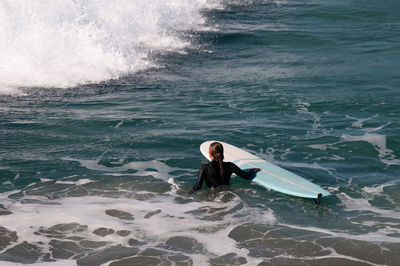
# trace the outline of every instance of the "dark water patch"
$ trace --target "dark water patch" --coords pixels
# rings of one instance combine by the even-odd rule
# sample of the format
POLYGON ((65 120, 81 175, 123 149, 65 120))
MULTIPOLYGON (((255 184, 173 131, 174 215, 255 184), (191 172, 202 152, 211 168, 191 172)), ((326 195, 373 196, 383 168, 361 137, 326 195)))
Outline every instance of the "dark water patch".
MULTIPOLYGON (((320 233, 312 232, 300 229, 296 230, 280 227, 260 225, 247 224, 239 226, 230 232, 229 236, 237 241, 241 246, 249 250, 252 256, 259 257, 270 258, 264 263, 271 263, 279 265, 287 263, 295 265, 305 259, 311 257, 316 258, 315 261, 332 261, 333 265, 348 261, 357 263, 368 264, 372 263, 388 265, 393 265, 393 262, 398 260, 398 253, 395 248, 383 248, 381 244, 343 238, 327 237, 320 233), (281 254, 291 258, 286 259, 280 258, 281 254), (340 255, 333 254, 331 248, 340 255)), ((309 260, 306 259, 307 265, 309 260)))
POLYGON ((184 266, 187 265, 189 266, 194 264, 191 258, 185 255, 180 254, 168 253, 167 251, 151 248, 149 248, 142 251, 136 256, 132 258, 125 259, 120 262, 116 262, 115 266, 116 265, 174 265, 180 265, 184 266))
POLYGON ((18 236, 16 231, 12 231, 2 226, 0 226, 0 251, 2 250, 13 243, 14 243, 18 240, 18 236))
POLYGON ((82 225, 78 223, 68 223, 64 224, 59 224, 52 226, 48 228, 44 227, 40 227, 34 234, 41 235, 51 238, 55 238, 62 239, 69 237, 71 237, 71 234, 79 234, 87 231, 88 227, 87 225, 82 225))
POLYGON ((109 242, 101 241, 100 241, 83 240, 79 242, 79 245, 84 248, 91 249, 96 249, 102 247, 103 247, 109 244, 109 242))
POLYGON ((158 210, 147 213, 144 217, 146 219, 148 219, 155 215, 156 215, 162 212, 161 208, 160 210, 159 208, 158 210))
POLYGON ((330 247, 334 248, 337 253, 347 256, 374 263, 379 264, 392 265, 390 264, 391 260, 386 259, 394 255, 393 251, 384 250, 380 245, 363 241, 345 239, 341 238, 334 238, 322 239, 324 238, 316 240, 316 242, 321 245, 325 247, 330 247))
POLYGON ((91 233, 104 237, 108 235, 116 233, 114 232, 116 231, 110 228, 101 227, 96 229, 91 233))
POLYGON ((397 204, 399 204, 400 202, 400 184, 398 185, 393 186, 386 188, 385 189, 385 190, 388 196, 397 204))
POLYGON ((164 259, 157 258, 153 257, 139 256, 135 256, 135 257, 123 259, 118 261, 115 261, 109 264, 111 266, 120 266, 139 265, 144 265, 142 266, 149 265, 161 265, 166 263, 167 261, 164 259))
POLYGON ((84 248, 74 242, 68 241, 51 240, 49 243, 50 247, 49 249, 52 255, 52 258, 57 259, 68 259, 78 255, 83 254, 89 251, 89 249, 84 248))
POLYGON ((229 253, 224 255, 223 255, 216 258, 211 258, 210 260, 210 264, 213 265, 217 266, 228 265, 242 265, 247 263, 247 262, 246 258, 238 256, 236 253, 229 253))
POLYGON ((135 256, 139 251, 137 248, 130 247, 116 246, 112 246, 100 251, 92 253, 84 257, 77 260, 77 264, 80 266, 93 266, 102 264, 111 261, 121 259, 127 257, 135 256))
POLYGON ((131 220, 129 221, 135 220, 134 216, 130 213, 124 211, 113 209, 109 209, 105 211, 106 214, 110 216, 118 218, 124 220, 131 220))
MULTIPOLYGON (((34 204, 51 205, 59 205, 61 204, 57 202, 47 201, 40 200, 34 199, 23 199, 19 202, 21 202, 21 204, 34 204)), ((32 193, 31 195, 33 195, 32 193)))
POLYGON ((312 235, 307 231, 277 228, 274 226, 267 226, 261 225, 247 224, 242 226, 237 227, 229 233, 229 237, 235 239, 240 245, 242 247, 249 248, 251 256, 272 258, 281 254, 285 254, 292 257, 303 256, 322 256, 329 255, 330 251, 324 250, 319 245, 312 242, 312 241, 321 236, 316 234, 312 235))
POLYGON ((395 265, 399 263, 400 261, 400 244, 398 243, 383 243, 383 247, 382 252, 385 257, 385 258, 389 265, 395 265), (388 248, 388 250, 384 249, 387 248, 388 248))
POLYGON ((307 265, 311 265, 315 266, 320 265, 325 265, 340 266, 344 265, 353 266, 365 266, 370 265, 369 263, 357 261, 351 259, 343 258, 333 258, 311 259, 313 260, 305 259, 292 259, 280 258, 276 258, 259 264, 260 266, 269 265, 276 265, 280 266, 289 265, 300 266, 307 265))
POLYGON ((6 208, 1 204, 0 205, 0 216, 4 215, 8 215, 12 214, 12 212, 6 208))
POLYGON ((131 231, 127 230, 120 230, 116 232, 117 235, 125 237, 126 236, 130 235, 131 233, 131 231))
POLYGON ((169 239, 165 242, 167 248, 172 250, 179 251, 186 253, 201 253, 204 249, 201 243, 194 239, 189 237, 180 236, 176 236, 169 239))
POLYGON ((131 246, 140 246, 145 244, 145 243, 138 240, 134 238, 130 238, 128 241, 128 244, 131 246))
POLYGON ((35 263, 39 258, 45 255, 45 254, 41 248, 34 244, 25 241, 12 247, 0 254, 0 260, 27 264, 31 263, 35 263))

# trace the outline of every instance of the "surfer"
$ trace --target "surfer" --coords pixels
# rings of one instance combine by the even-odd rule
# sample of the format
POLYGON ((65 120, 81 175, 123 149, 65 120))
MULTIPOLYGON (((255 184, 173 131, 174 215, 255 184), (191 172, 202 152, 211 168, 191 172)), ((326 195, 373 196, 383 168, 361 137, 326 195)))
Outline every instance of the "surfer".
POLYGON ((229 186, 230 181, 232 173, 234 173, 239 176, 247 180, 254 178, 256 173, 262 169, 258 168, 253 168, 247 171, 242 170, 232 162, 223 162, 224 157, 223 150, 223 145, 218 142, 212 142, 209 147, 209 155, 211 162, 203 164, 199 170, 197 182, 189 192, 190 194, 200 189, 205 181, 207 186, 210 188, 215 188, 219 186, 224 185, 229 186))

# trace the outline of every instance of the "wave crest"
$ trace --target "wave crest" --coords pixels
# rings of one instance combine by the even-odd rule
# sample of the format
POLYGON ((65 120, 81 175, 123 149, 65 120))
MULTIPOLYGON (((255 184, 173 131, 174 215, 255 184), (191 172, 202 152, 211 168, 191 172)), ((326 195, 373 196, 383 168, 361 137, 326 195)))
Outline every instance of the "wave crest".
POLYGON ((0 86, 9 88, 0 90, 8 92, 10 87, 71 87, 80 84, 101 82, 146 69, 155 65, 148 56, 153 52, 179 52, 191 45, 190 40, 183 38, 181 33, 187 31, 197 31, 205 28, 206 19, 202 14, 203 9, 212 7, 212 3, 207 0, 157 0, 149 1, 145 0, 131 1, 122 0, 114 1, 99 0, 95 1, 58 0, 49 1, 45 0, 29 1, 0 1, 0 86))

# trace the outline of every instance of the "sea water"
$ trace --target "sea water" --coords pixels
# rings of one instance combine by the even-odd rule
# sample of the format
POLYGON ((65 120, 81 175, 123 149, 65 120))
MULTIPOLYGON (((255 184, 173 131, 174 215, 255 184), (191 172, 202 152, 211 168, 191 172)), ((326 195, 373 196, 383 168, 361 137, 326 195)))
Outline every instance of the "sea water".
POLYGON ((400 265, 400 71, 400 2, 363 0, 334 1, 322 0, 300 1, 257 0, 251 1, 226 0, 46 1, 2 1, 0 5, 0 265, 7 265, 187 265, 400 265), (231 186, 211 191, 204 188, 194 195, 185 195, 196 182, 198 169, 204 160, 198 146, 209 138, 230 143, 306 178, 331 192, 332 196, 323 199, 319 207, 313 200, 294 197, 269 190, 237 177, 232 178, 231 186))

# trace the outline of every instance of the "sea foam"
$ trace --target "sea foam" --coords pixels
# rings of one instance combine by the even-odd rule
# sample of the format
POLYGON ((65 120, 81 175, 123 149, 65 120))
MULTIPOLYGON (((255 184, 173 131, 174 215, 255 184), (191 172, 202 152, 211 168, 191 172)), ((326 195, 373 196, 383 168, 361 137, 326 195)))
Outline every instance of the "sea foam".
POLYGON ((192 45, 187 31, 200 31, 206 29, 206 18, 201 12, 205 9, 212 8, 213 4, 208 0, 159 0, 149 1, 145 0, 129 1, 124 0, 110 1, 103 0, 93 1, 56 0, 52 1, 43 0, 30 1, 0 1, 0 94, 12 94, 17 88, 34 87, 58 87, 63 88, 75 86, 81 84, 94 83, 116 78, 153 67, 156 63, 151 56, 155 53, 174 52, 182 52, 192 45))

